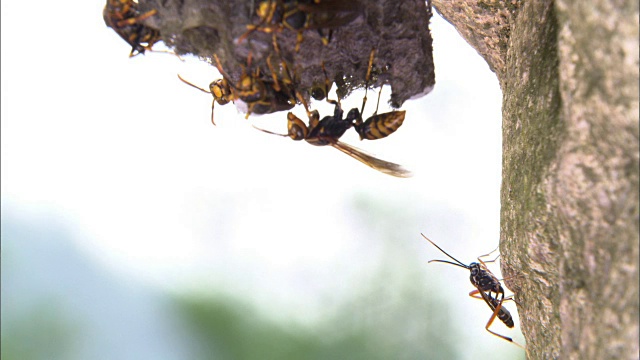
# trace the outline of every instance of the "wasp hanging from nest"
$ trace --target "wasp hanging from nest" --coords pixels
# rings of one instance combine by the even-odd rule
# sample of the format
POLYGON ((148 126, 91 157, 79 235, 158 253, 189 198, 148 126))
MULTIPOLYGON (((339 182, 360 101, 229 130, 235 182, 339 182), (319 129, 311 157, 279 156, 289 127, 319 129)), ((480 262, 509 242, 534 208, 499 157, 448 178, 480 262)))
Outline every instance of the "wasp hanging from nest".
MULTIPOLYGON (((230 102, 242 101, 247 105, 246 118, 253 114, 266 114, 281 111, 288 110, 294 107, 296 103, 292 81, 288 79, 284 81, 280 80, 272 66, 270 58, 267 58, 267 63, 272 73, 270 78, 263 78, 258 67, 253 73, 247 72, 247 68, 243 67, 243 72, 238 83, 233 83, 228 79, 232 78, 225 72, 217 55, 214 55, 217 68, 223 77, 210 83, 209 90, 204 89, 189 82, 178 75, 179 79, 188 85, 200 90, 213 96, 211 112, 211 121, 215 126, 214 115, 214 107, 216 102, 220 105, 224 105, 230 102)), ((247 63, 247 67, 251 67, 251 55, 248 56, 247 63)), ((286 69, 286 64, 281 65, 287 70, 286 69)))
POLYGON ((357 1, 321 0, 266 0, 260 2, 255 10, 259 20, 257 24, 247 25, 247 31, 237 41, 243 42, 254 30, 273 34, 274 47, 277 47, 275 38, 277 32, 281 32, 285 29, 296 32, 296 39, 295 52, 299 51, 303 38, 304 31, 314 29, 318 31, 324 45, 330 42, 333 29, 350 23, 359 16, 361 7, 357 1), (323 33, 326 28, 327 34, 323 33))
POLYGON ((145 51, 152 51, 152 46, 157 42, 161 40, 159 31, 145 25, 141 22, 157 14, 157 10, 153 9, 143 13, 138 8, 138 3, 131 0, 107 0, 103 13, 104 20, 107 26, 111 28, 132 47, 129 57, 145 53, 145 51))
MULTIPOLYGON (((383 138, 396 131, 404 121, 405 111, 395 111, 383 114, 376 113, 365 121, 361 120, 366 102, 366 92, 364 96, 361 111, 353 107, 343 119, 344 113, 339 100, 326 100, 335 106, 333 115, 326 116, 321 119, 317 110, 309 111, 307 103, 300 93, 296 93, 299 101, 304 105, 309 121, 308 126, 290 111, 287 116, 288 134, 280 134, 258 128, 264 132, 290 138, 297 141, 302 140, 317 146, 331 146, 367 165, 386 174, 398 177, 410 177, 412 173, 400 165, 377 158, 339 140, 348 129, 354 127, 362 139, 367 139, 371 140, 383 138)), ((375 50, 372 52, 369 61, 369 65, 366 77, 367 88, 375 50)), ((330 84, 325 72, 325 89, 329 88, 330 84)), ((324 72, 324 63, 322 67, 324 72)))
MULTIPOLYGON (((346 118, 342 118, 344 113, 339 102, 332 100, 328 100, 336 105, 333 116, 326 116, 320 121, 318 110, 307 111, 309 119, 309 125, 307 125, 290 111, 287 116, 288 124, 288 134, 280 134, 258 128, 258 130, 271 134, 287 137, 297 141, 304 140, 312 145, 321 146, 328 145, 335 148, 370 167, 386 174, 398 177, 410 177, 412 173, 400 165, 394 163, 379 159, 361 150, 340 141, 339 138, 350 128, 354 126, 354 123, 358 116, 358 109, 353 109, 348 113, 346 118)), ((304 100, 300 95, 300 102, 304 100)))

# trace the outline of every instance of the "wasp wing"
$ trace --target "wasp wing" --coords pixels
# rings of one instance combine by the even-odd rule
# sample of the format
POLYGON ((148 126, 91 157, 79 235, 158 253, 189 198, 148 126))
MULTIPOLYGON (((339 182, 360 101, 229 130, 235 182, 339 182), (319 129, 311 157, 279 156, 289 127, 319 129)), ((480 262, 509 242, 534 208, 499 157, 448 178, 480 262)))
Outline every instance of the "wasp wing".
POLYGON ((329 145, 372 168, 379 171, 392 176, 404 178, 411 177, 412 173, 401 165, 376 158, 355 147, 339 141, 331 141, 329 145))

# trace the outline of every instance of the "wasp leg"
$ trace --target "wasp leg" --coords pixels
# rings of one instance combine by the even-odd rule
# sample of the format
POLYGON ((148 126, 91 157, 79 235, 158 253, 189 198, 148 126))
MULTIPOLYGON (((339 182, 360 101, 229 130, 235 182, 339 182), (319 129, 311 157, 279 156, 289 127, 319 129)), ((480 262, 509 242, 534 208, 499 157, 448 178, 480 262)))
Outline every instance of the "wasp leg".
POLYGON ((519 347, 523 349, 526 349, 522 345, 517 342, 513 341, 513 339, 509 337, 499 334, 489 329, 492 324, 497 316, 499 312, 502 307, 503 299, 501 299, 495 309, 492 315, 487 323, 485 327, 486 330, 492 334, 505 340, 510 342, 519 347))
POLYGON ((251 24, 246 26, 247 30, 245 33, 238 38, 237 43, 240 44, 252 33, 257 30, 267 33, 271 32, 275 32, 273 27, 269 25, 273 18, 277 9, 278 1, 269 1, 266 5, 266 10, 261 5, 258 10, 260 18, 260 22, 257 24, 251 24))
POLYGON ((247 25, 247 29, 248 29, 245 33, 238 38, 237 43, 240 44, 252 33, 256 30, 257 30, 257 27, 254 25, 247 25))
POLYGON ((267 57, 266 62, 273 80, 273 89, 277 92, 282 92, 288 96, 293 105, 297 103, 296 94, 291 90, 297 88, 296 83, 297 79, 295 74, 292 76, 285 60, 280 55, 275 36, 274 37, 274 46, 276 50, 276 53, 280 59, 280 64, 281 70, 279 74, 276 71, 271 61, 272 53, 267 57))
POLYGON ((367 71, 366 73, 365 80, 365 94, 364 96, 359 118, 356 120, 356 124, 361 124, 362 122, 362 117, 367 99, 367 94, 369 83, 375 52, 375 48, 373 48, 370 54, 367 71))
MULTIPOLYGON (((223 78, 228 79, 229 82, 231 78, 226 72, 225 72, 219 59, 217 55, 218 54, 214 54, 214 58, 216 62, 216 67, 220 73, 223 77, 223 78)), ((244 72, 244 69, 243 70, 244 72)))
POLYGON ((469 293, 469 296, 473 298, 478 299, 484 300, 483 297, 477 295, 480 293, 480 290, 476 289, 469 293))
POLYGON ((271 76, 273 80, 273 89, 279 92, 281 90, 277 75, 274 68, 271 63, 270 58, 271 60, 271 56, 270 55, 266 58, 266 62, 270 72, 271 72, 271 76))
POLYGON ((487 261, 482 261, 481 258, 484 258, 489 256, 499 250, 499 246, 495 248, 495 249, 488 253, 483 255, 478 256, 478 260, 483 263, 486 263, 495 262, 500 255, 499 253, 493 260, 487 261))
POLYGON ((320 35, 323 45, 326 46, 330 43, 332 36, 332 34, 333 30, 331 29, 328 30, 328 35, 325 35, 322 29, 318 29, 318 34, 320 35))
POLYGON ((506 297, 505 296, 504 301, 513 301, 516 305, 520 306, 520 303, 514 299, 514 295, 511 295, 506 297))
POLYGON ((337 105, 341 108, 341 104, 339 96, 337 96, 337 100, 335 100, 329 99, 329 90, 331 86, 331 84, 327 74, 325 66, 324 61, 321 62, 321 67, 323 71, 325 80, 325 85, 324 92, 325 98, 327 102, 333 105, 337 105))
POLYGON ((297 53, 298 53, 300 49, 301 44, 303 40, 303 31, 298 31, 296 37, 296 42, 294 50, 296 54, 297 53))
POLYGON ((306 101, 302 95, 302 94, 297 91, 296 92, 296 96, 299 102, 300 101, 303 105, 304 107, 308 117, 311 118, 311 112, 306 101))
POLYGON ((286 92, 293 104, 296 104, 297 101, 295 93, 298 86, 300 80, 299 71, 299 67, 297 65, 295 66, 292 74, 285 60, 281 58, 281 65, 283 72, 284 77, 282 81, 286 86, 286 92))
POLYGON ((380 90, 378 92, 378 97, 377 102, 376 109, 372 116, 373 116, 377 115, 379 107, 379 105, 381 94, 382 88, 380 88, 380 90))
MULTIPOLYGON (((469 295, 471 297, 475 299, 483 300, 485 299, 481 296, 479 296, 479 293, 480 291, 476 289, 476 290, 470 292, 469 295)), ((512 301, 518 305, 520 305, 519 302, 514 299, 514 295, 510 295, 503 298, 503 301, 512 301)))
MULTIPOLYGON (((472 291, 469 294, 469 296, 475 299, 483 300, 485 299, 481 296, 479 296, 480 290, 477 289, 472 291)), ((512 301, 518 304, 514 298, 513 299, 514 295, 510 295, 503 298, 503 301, 512 301)))
MULTIPOLYGON (((328 95, 329 97, 329 92, 332 84, 329 79, 327 74, 324 61, 322 61, 321 66, 323 71, 324 77, 324 93, 325 97, 329 102, 328 95)), ((338 96, 338 101, 340 100, 338 96)))
MULTIPOLYGON (((492 334, 503 339, 512 343, 520 348, 525 349, 522 345, 515 341, 511 338, 497 333, 489 329, 493 323, 496 317, 500 314, 500 310, 505 310, 501 308, 504 301, 509 300, 516 301, 510 296, 505 298, 503 293, 500 300, 497 300, 497 304, 493 310, 492 316, 490 318, 485 327, 486 330, 492 334)), ((490 297, 490 294, 488 295, 477 289, 470 292, 469 295, 470 297, 483 300, 489 304, 489 302, 486 297, 490 297), (485 296, 476 296, 479 294, 483 295, 485 296)), ((508 327, 513 327, 513 322, 512 324, 508 327)), ((508 318, 511 318, 510 314, 508 318)))
POLYGON ((136 17, 118 21, 117 26, 121 27, 127 25, 133 25, 145 20, 149 18, 157 13, 157 10, 153 9, 141 15, 136 17))
POLYGON ((249 118, 249 117, 253 111, 253 109, 255 106, 255 104, 253 103, 251 104, 247 104, 247 111, 245 116, 245 120, 249 118))
MULTIPOLYGON (((277 76, 273 67, 271 64, 271 56, 270 54, 267 58, 267 66, 269 66, 269 70, 271 71, 271 77, 273 77, 273 81, 275 84, 273 88, 277 91, 280 91, 280 85, 278 82, 277 76)), ((278 45, 278 36, 277 38, 275 31, 271 37, 271 41, 273 46, 273 51, 277 54, 280 59, 281 63, 284 63, 284 60, 282 60, 282 56, 280 52, 280 45, 278 45)))
MULTIPOLYGON (((205 89, 191 83, 183 78, 178 74, 178 78, 183 82, 188 85, 201 91, 212 95, 211 91, 205 89)), ((216 125, 214 119, 214 108, 216 100, 214 96, 214 98, 212 102, 211 117, 211 121, 214 126, 216 125)))

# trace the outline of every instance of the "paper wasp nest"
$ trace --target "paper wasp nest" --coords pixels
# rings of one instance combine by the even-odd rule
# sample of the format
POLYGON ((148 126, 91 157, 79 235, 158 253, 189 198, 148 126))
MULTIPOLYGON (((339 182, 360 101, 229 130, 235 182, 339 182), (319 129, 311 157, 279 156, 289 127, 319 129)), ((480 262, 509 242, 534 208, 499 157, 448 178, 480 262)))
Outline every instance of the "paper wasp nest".
POLYGON ((375 57, 369 83, 370 87, 379 87, 386 83, 392 87, 391 105, 397 109, 408 99, 420 97, 431 91, 435 82, 432 54, 432 40, 429 29, 429 21, 432 15, 430 2, 415 0, 399 2, 391 0, 273 0, 269 1, 251 0, 238 1, 220 0, 139 0, 138 7, 143 11, 156 10, 155 15, 143 20, 143 25, 159 30, 162 41, 178 54, 194 54, 216 65, 213 55, 217 55, 231 82, 239 82, 244 72, 267 79, 274 76, 293 87, 307 99, 313 89, 325 83, 324 65, 328 79, 336 84, 339 97, 344 98, 354 89, 364 86, 370 52, 375 48, 375 57), (251 54, 251 64, 246 62, 251 54))

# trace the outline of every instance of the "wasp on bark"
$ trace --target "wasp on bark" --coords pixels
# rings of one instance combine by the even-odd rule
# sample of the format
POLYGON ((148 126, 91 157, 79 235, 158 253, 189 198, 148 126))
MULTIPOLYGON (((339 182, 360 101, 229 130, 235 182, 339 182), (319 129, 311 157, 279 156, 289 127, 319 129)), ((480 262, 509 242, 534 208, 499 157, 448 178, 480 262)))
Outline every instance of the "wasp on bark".
POLYGON ((157 13, 155 9, 142 13, 138 8, 138 3, 131 0, 107 0, 103 13, 104 20, 107 26, 111 28, 132 47, 129 57, 131 57, 142 54, 146 51, 152 51, 152 46, 161 39, 158 31, 141 23, 157 13))
MULTIPOLYGON (((215 126, 214 115, 214 107, 216 102, 220 105, 224 105, 230 102, 242 101, 247 105, 246 118, 252 114, 265 114, 292 109, 296 103, 293 89, 290 81, 283 82, 278 80, 278 77, 274 72, 270 78, 263 78, 258 68, 252 73, 248 73, 245 67, 239 81, 235 84, 230 81, 230 76, 225 72, 217 55, 214 55, 217 67, 222 76, 222 79, 217 79, 210 83, 209 90, 204 89, 189 82, 178 75, 179 79, 188 85, 213 96, 211 115, 211 121, 215 126)), ((251 55, 248 56, 247 63, 247 67, 251 67, 251 55)), ((269 59, 266 60, 273 73, 274 71, 269 59)))
POLYGON ((461 262, 447 253, 422 233, 423 237, 453 261, 443 260, 430 260, 429 263, 438 262, 449 264, 464 268, 470 271, 470 282, 476 289, 468 293, 471 297, 484 300, 492 311, 492 315, 484 328, 492 334, 516 345, 522 348, 525 348, 516 342, 512 338, 496 333, 489 328, 493 323, 496 317, 502 321, 508 328, 514 328, 514 321, 509 311, 503 307, 504 300, 514 300, 510 297, 505 297, 505 292, 498 278, 487 268, 486 263, 481 258, 490 255, 488 254, 478 257, 478 262, 473 262, 468 265, 461 262))

